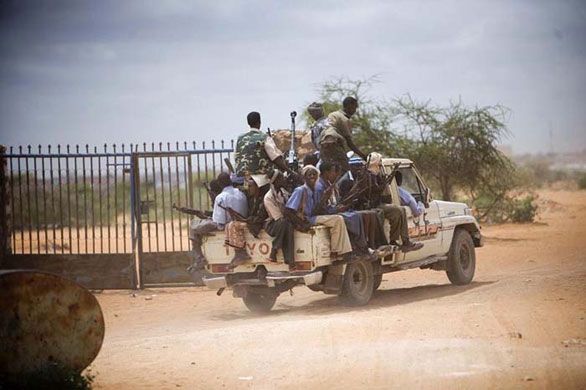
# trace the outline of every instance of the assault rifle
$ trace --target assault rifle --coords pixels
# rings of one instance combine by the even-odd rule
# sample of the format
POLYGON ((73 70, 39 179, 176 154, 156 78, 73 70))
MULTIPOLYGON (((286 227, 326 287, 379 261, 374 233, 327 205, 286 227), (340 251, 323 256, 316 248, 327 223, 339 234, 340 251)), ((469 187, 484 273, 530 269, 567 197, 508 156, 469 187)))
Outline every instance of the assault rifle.
POLYGON ((232 219, 232 220, 242 222, 248 222, 248 219, 241 214, 236 211, 230 207, 225 207, 219 204, 218 205, 218 206, 227 211, 232 219))
POLYGON ((231 174, 234 174, 235 172, 234 168, 229 158, 224 158, 224 163, 225 161, 226 166, 231 174))
MULTIPOLYGON (((368 175, 364 174, 358 179, 349 192, 349 193, 343 200, 339 202, 339 205, 350 207, 357 200, 366 192, 371 190, 371 186, 368 179, 368 175)), ((383 175, 383 181, 382 186, 384 187, 390 184, 398 171, 400 163, 395 163, 391 172, 387 175, 383 175)))
POLYGON ((172 205, 172 209, 176 210, 179 212, 190 215, 193 215, 201 219, 206 219, 210 217, 211 217, 211 212, 185 207, 176 206, 175 202, 172 205))
POLYGON ((209 182, 204 182, 203 185, 207 192, 210 198, 212 206, 214 204, 216 196, 219 194, 213 190, 212 189, 209 182))
POLYGON ((321 215, 325 213, 326 211, 327 204, 330 199, 332 194, 335 189, 335 184, 332 184, 326 188, 323 193, 318 204, 314 207, 312 214, 315 215, 321 215))
POLYGON ((301 232, 308 233, 312 233, 310 222, 305 218, 299 215, 296 211, 289 208, 285 207, 283 211, 284 216, 289 220, 295 229, 301 232))
POLYGON ((226 207, 218 205, 229 213, 232 220, 246 223, 250 232, 253 236, 257 238, 264 225, 264 221, 266 218, 266 212, 264 216, 262 214, 256 215, 252 215, 247 218, 242 215, 230 207, 226 207))

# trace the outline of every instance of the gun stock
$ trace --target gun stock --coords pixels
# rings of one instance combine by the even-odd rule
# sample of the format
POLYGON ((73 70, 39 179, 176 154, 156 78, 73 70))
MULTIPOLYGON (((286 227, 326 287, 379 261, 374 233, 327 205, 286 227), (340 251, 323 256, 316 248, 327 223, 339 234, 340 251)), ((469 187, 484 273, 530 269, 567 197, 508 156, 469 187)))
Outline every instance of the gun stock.
POLYGON ((230 216, 234 221, 247 222, 247 218, 242 215, 230 207, 225 207, 221 205, 218 206, 225 210, 230 214, 230 216))
POLYGON ((235 173, 234 168, 232 164, 229 159, 230 158, 224 158, 224 161, 230 173, 235 173))

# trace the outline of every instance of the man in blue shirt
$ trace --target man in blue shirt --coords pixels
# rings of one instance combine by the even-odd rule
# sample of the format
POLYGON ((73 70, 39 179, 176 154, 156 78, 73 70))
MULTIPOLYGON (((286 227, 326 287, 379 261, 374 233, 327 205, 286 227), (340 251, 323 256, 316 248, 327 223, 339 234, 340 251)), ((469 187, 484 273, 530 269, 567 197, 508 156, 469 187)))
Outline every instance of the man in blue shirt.
POLYGON ((395 178, 397 185, 398 190, 400 199, 400 204, 403 206, 409 206, 412 212, 413 217, 418 217, 422 214, 424 210, 424 206, 421 202, 417 202, 413 196, 406 190, 401 187, 402 183, 402 172, 396 172, 395 178))
MULTIPOLYGON (((233 187, 229 174, 223 172, 218 175, 217 180, 219 187, 223 189, 215 198, 213 208, 212 219, 196 219, 192 220, 189 232, 193 250, 195 257, 194 262, 188 269, 189 272, 199 271, 205 267, 206 261, 201 249, 202 237, 207 234, 217 231, 223 231, 226 224, 232 221, 230 214, 226 209, 230 208, 242 215, 243 217, 247 217, 248 213, 248 209, 246 196, 239 190, 233 187)), ((241 250, 236 252, 244 255, 241 250)))
POLYGON ((350 254, 352 250, 349 236, 342 216, 338 215, 314 215, 313 211, 318 202, 316 191, 316 183, 319 176, 319 170, 311 165, 307 165, 302 170, 302 174, 304 178, 305 184, 295 189, 286 204, 286 208, 290 212, 298 215, 309 222, 312 225, 323 225, 330 228, 331 246, 331 252, 340 255, 350 254))
POLYGON ((320 176, 316 184, 317 206, 314 210, 314 214, 319 215, 325 215, 338 214, 342 216, 346 225, 347 230, 352 242, 354 249, 363 254, 367 254, 368 250, 362 218, 359 213, 352 211, 347 211, 347 206, 337 205, 341 198, 335 183, 339 175, 339 167, 334 163, 326 161, 320 165, 320 176), (325 195, 328 199, 322 199, 325 195))

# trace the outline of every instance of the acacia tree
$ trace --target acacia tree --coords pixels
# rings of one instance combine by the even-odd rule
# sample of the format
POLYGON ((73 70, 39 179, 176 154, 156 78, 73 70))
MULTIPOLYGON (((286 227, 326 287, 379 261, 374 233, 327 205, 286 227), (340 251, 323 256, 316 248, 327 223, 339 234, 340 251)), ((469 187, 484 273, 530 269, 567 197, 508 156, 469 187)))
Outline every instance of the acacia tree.
POLYGON ((389 156, 410 158, 415 161, 422 173, 432 181, 431 185, 439 190, 443 199, 452 201, 457 191, 462 191, 474 201, 481 198, 490 198, 484 202, 485 213, 500 202, 504 201, 514 182, 514 164, 498 150, 497 146, 508 134, 505 124, 509 110, 500 105, 481 107, 467 107, 462 102, 452 103, 447 107, 434 106, 429 102, 417 102, 409 96, 389 101, 372 99, 368 93, 373 84, 377 82, 376 76, 365 80, 353 80, 342 78, 324 82, 319 91, 326 113, 338 109, 344 96, 355 96, 359 102, 359 110, 353 118, 355 143, 366 152, 377 151, 389 156))
POLYGON ((434 178, 445 200, 452 200, 456 189, 464 191, 474 200, 483 194, 489 193, 495 198, 503 198, 512 185, 514 176, 514 165, 497 147, 501 140, 509 134, 504 123, 508 113, 507 109, 499 105, 480 107, 467 107, 460 102, 452 103, 446 108, 432 106, 429 102, 419 103, 408 96, 394 101, 398 114, 396 123, 402 125, 406 139, 402 144, 403 148, 426 174, 434 178))

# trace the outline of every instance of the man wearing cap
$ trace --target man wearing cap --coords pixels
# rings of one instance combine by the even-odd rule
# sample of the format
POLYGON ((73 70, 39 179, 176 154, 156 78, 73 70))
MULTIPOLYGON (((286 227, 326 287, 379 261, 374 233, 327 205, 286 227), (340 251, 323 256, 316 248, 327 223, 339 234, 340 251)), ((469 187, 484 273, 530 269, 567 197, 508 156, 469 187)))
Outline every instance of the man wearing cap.
POLYGON ((311 138, 313 143, 317 150, 319 150, 319 143, 318 141, 319 137, 324 130, 330 126, 328 118, 324 112, 323 106, 321 103, 313 102, 308 106, 307 110, 310 115, 315 121, 311 127, 311 138))
POLYGON ((319 170, 310 164, 302 168, 302 173, 305 184, 295 189, 286 204, 286 213, 293 214, 307 221, 312 225, 322 225, 330 227, 331 252, 340 255, 347 257, 351 257, 352 248, 349 236, 342 216, 338 215, 322 215, 316 216, 312 214, 317 202, 316 183, 319 176, 319 170))
MULTIPOLYGON (((340 195, 341 200, 342 199, 346 198, 349 194, 356 181, 361 174, 361 171, 364 171, 365 167, 365 163, 363 159, 357 156, 352 156, 348 161, 349 170, 340 178, 338 183, 340 195)), ((348 205, 350 208, 354 208, 354 202, 348 205)))
POLYGON ((365 160, 366 156, 354 143, 352 137, 352 125, 351 118, 355 113, 358 107, 358 101, 353 97, 346 97, 343 101, 343 108, 329 114, 328 119, 329 126, 321 132, 318 141, 320 153, 320 157, 322 161, 330 161, 338 164, 344 173, 349 170, 348 161, 346 153, 351 150, 365 160))
POLYGON ((269 180, 266 174, 271 166, 275 165, 280 169, 288 172, 290 171, 281 152, 277 147, 272 137, 267 134, 260 131, 261 121, 261 117, 258 112, 252 111, 247 116, 247 120, 249 127, 249 131, 239 136, 237 140, 235 153, 236 171, 237 176, 251 177, 260 188, 269 183, 269 180))

